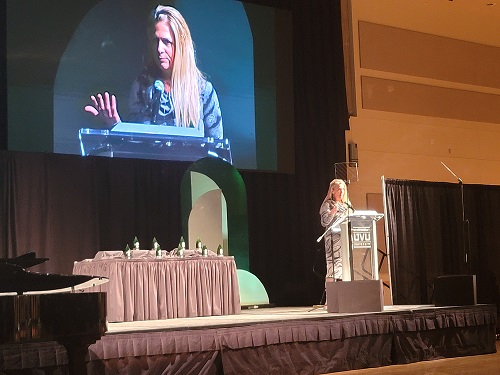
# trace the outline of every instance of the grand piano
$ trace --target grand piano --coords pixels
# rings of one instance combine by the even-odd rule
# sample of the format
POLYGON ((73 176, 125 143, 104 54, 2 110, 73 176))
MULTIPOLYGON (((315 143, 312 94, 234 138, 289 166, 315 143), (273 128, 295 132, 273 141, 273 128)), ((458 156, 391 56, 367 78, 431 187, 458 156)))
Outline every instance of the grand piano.
MULTIPOLYGON (((85 356, 89 346, 99 339, 106 332, 106 293, 74 293, 73 292, 107 282, 108 278, 82 275, 68 275, 46 274, 27 271, 26 268, 45 262, 48 258, 37 258, 35 253, 31 252, 15 258, 0 258, 0 346, 56 341, 65 347, 67 354, 69 374, 86 374, 85 356)), ((18 369, 0 368, 0 373, 19 373, 18 369)))

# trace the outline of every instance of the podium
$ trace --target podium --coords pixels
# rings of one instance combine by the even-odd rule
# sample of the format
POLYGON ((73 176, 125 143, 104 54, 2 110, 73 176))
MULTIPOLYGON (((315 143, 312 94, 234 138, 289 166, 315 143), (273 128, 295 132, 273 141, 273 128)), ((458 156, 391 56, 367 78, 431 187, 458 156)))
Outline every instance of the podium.
POLYGON ((383 284, 379 277, 376 222, 384 216, 374 211, 356 211, 339 222, 341 237, 341 251, 343 275, 343 281, 336 282, 326 281, 327 311, 335 313, 383 312, 383 284))
POLYGON ((79 130, 80 147, 82 156, 95 155, 99 156, 166 160, 195 161, 208 156, 221 158, 232 165, 232 158, 230 144, 228 139, 217 139, 210 137, 205 137, 195 128, 191 128, 133 123, 119 123, 111 129, 97 129, 83 128, 79 130))
POLYGON ((341 234, 341 251, 343 271, 343 281, 365 280, 368 279, 375 280, 379 279, 378 253, 377 240, 376 222, 384 216, 372 210, 364 211, 359 210, 347 216, 340 224, 341 234))

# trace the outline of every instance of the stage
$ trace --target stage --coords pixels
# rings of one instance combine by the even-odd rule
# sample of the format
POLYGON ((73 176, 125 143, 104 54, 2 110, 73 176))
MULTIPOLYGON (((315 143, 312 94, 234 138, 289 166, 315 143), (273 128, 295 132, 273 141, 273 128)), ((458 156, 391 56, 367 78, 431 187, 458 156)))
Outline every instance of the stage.
POLYGON ((363 368, 400 364, 451 357, 496 353, 495 341, 497 312, 494 305, 479 305, 462 307, 386 306, 383 312, 373 313, 344 314, 328 313, 325 309, 308 307, 243 309, 240 314, 223 316, 202 317, 116 323, 109 323, 107 334, 89 348, 88 374, 143 374, 319 374, 363 368))
MULTIPOLYGON (((108 323, 105 335, 89 347, 87 353, 87 374, 253 374, 321 374, 356 369, 463 356, 495 353, 497 311, 495 305, 479 305, 455 307, 436 307, 429 305, 407 306, 386 306, 383 312, 348 314, 329 313, 323 308, 302 307, 242 309, 241 313, 232 315, 108 323)), ((46 374, 68 374, 65 348, 53 341, 0 345, 0 373, 11 374, 29 373, 46 374)))

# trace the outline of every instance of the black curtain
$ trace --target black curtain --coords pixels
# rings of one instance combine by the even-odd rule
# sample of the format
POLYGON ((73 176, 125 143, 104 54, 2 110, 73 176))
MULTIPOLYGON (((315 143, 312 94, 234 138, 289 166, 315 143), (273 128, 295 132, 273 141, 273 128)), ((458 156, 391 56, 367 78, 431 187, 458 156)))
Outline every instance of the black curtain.
MULTIPOLYGON (((98 250, 123 249, 128 242, 131 246, 134 236, 150 242, 154 237, 169 250, 175 247, 181 235, 180 200, 180 183, 187 164, 175 162, 117 159, 48 154, 11 152, 3 151, 0 155, 2 201, 0 205, 1 219, 1 257, 14 257, 33 250, 40 257, 47 257, 50 261, 32 270, 38 271, 71 274, 73 261, 93 257, 98 250)), ((143 243, 145 249, 152 244, 143 243)))
MULTIPOLYGON (((277 6, 291 9, 293 18, 294 76, 294 110, 295 160, 295 173, 289 174, 248 171, 240 171, 246 184, 249 222, 250 271, 259 277, 268 291, 271 302, 277 305, 307 305, 320 302, 324 288, 323 269, 313 272, 314 263, 324 260, 323 243, 316 243, 316 239, 322 232, 318 211, 330 181, 334 176, 334 163, 345 161, 344 131, 348 128, 348 117, 346 105, 339 1, 327 0, 300 1, 276 1, 277 6)), ((98 250, 123 249, 136 235, 144 242, 156 237, 164 249, 175 248, 181 235, 180 182, 189 164, 185 163, 128 159, 114 159, 68 155, 38 154, 3 151, 0 155, 0 232, 1 238, 0 257, 12 257, 34 250, 39 257, 48 257, 50 261, 31 270, 56 273, 71 273, 73 261, 93 257, 98 250)))
POLYGON ((6 6, 6 1, 0 0, 0 9, 2 10, 0 13, 0 150, 4 150, 7 149, 7 117, 7 94, 6 90, 7 84, 7 75, 6 52, 7 41, 6 34, 7 27, 6 6))
POLYGON ((294 54, 295 174, 278 174, 242 172, 247 189, 250 232, 250 261, 251 271, 258 276, 267 288, 271 302, 281 305, 315 304, 320 302, 324 289, 325 262, 323 243, 317 243, 316 238, 324 232, 319 221, 319 208, 326 194, 330 180, 334 178, 334 163, 345 161, 345 132, 348 128, 348 116, 345 92, 340 9, 340 1, 314 0, 305 2, 292 0, 294 54))
POLYGON ((422 304, 433 303, 433 290, 435 278, 442 275, 476 275, 478 303, 499 303, 498 281, 500 276, 500 240, 498 234, 498 213, 500 209, 500 186, 481 185, 385 179, 386 192, 390 266, 394 304, 422 304))

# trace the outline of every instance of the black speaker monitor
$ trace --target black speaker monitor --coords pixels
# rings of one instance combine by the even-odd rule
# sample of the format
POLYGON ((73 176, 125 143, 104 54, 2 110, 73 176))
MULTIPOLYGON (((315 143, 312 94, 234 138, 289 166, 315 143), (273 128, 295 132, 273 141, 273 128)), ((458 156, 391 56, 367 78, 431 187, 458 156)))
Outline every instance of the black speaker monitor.
POLYGON ((327 302, 327 311, 331 313, 349 313, 372 312, 382 312, 384 307, 383 298, 383 285, 382 280, 356 280, 352 281, 326 282, 327 302))
POLYGON ((434 296, 435 306, 460 306, 473 305, 477 304, 476 275, 443 275, 436 278, 434 286, 434 296))

